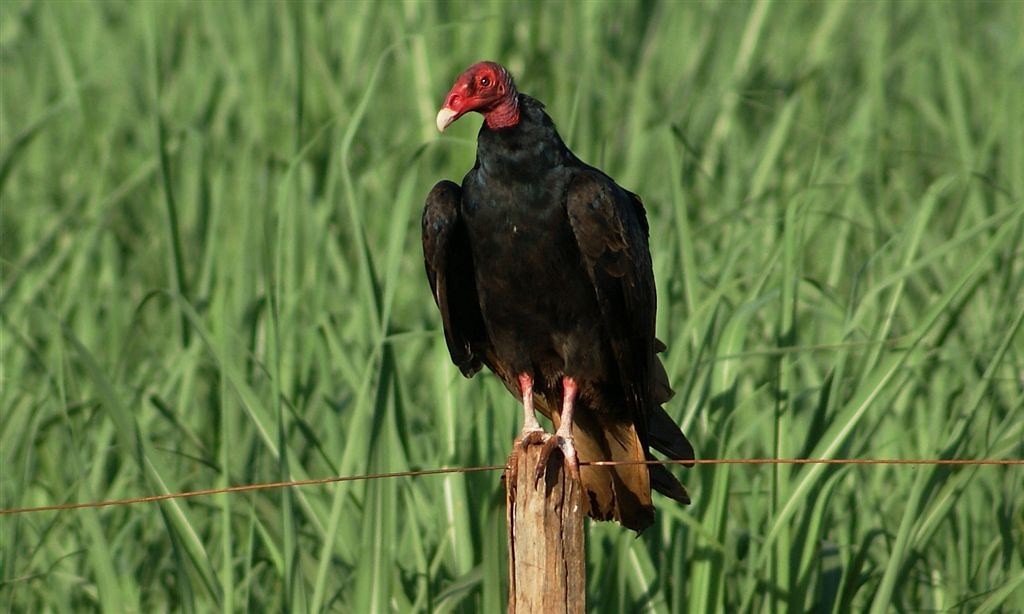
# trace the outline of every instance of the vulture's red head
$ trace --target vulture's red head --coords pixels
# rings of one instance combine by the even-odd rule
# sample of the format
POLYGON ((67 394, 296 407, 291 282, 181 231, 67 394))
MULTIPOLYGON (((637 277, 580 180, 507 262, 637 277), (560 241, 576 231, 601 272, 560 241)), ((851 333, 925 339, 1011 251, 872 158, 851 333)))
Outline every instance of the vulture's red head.
POLYGON ((519 120, 518 94, 511 76, 505 68, 495 62, 485 61, 472 65, 458 77, 445 99, 444 104, 436 117, 436 124, 439 131, 443 132, 445 128, 467 112, 475 111, 482 114, 489 128, 494 129, 506 128, 516 125, 519 120))

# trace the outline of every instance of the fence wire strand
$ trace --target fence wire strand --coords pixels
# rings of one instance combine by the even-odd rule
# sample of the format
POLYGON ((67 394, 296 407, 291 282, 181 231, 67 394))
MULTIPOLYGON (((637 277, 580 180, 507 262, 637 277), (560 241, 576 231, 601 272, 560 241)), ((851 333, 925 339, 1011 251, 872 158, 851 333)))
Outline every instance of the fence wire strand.
MULTIPOLYGON (((474 473, 509 469, 506 464, 469 467, 458 467, 366 474, 250 484, 100 501, 57 504, 32 507, 0 509, 0 516, 4 516, 54 511, 61 512, 81 509, 111 507, 224 494, 229 494, 286 488, 403 477, 417 477, 433 475, 461 473, 474 473)), ((1015 466, 1024 465, 1024 459, 837 459, 813 458, 774 459, 770 458, 748 459, 733 458, 727 459, 665 460, 660 459, 639 461, 581 461, 580 466, 609 467, 623 465, 784 465, 807 465, 812 464, 845 465, 990 466, 1015 466)))

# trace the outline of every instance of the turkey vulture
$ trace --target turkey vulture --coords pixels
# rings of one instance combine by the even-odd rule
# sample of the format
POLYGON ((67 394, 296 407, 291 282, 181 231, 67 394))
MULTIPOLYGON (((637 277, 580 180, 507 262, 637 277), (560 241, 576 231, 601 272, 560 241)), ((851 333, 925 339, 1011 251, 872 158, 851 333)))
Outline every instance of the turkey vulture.
POLYGON ((518 445, 543 444, 545 457, 558 447, 564 455, 567 469, 580 477, 590 517, 615 520, 639 532, 654 522, 651 487, 680 502, 690 503, 685 489, 665 467, 658 465, 579 466, 579 461, 641 461, 651 458, 650 447, 674 459, 693 460, 693 447, 661 405, 673 395, 657 353, 666 348, 655 336, 656 295, 648 242, 649 226, 641 200, 600 171, 584 163, 566 147, 540 101, 518 92, 509 71, 495 62, 480 62, 468 68, 455 82, 435 120, 440 131, 471 110, 483 115, 475 164, 459 185, 448 180, 437 183, 428 195, 422 219, 422 239, 427 276, 440 313, 450 357, 467 378, 486 365, 523 404, 525 424, 518 445), (543 432, 533 409, 537 408, 558 428, 553 437, 543 432))

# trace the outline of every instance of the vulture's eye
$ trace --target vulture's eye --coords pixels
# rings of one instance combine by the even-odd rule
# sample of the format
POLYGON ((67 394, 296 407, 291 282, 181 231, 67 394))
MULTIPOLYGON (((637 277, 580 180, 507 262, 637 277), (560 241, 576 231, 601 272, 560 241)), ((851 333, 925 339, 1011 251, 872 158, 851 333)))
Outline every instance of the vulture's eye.
POLYGON ((491 82, 489 78, 485 76, 480 79, 480 84, 482 87, 486 87, 490 86, 491 82))

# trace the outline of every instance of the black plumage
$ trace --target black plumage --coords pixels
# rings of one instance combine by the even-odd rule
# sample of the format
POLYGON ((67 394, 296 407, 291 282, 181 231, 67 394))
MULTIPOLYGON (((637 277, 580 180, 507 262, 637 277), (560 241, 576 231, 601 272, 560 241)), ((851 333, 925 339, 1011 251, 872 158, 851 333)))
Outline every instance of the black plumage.
MULTIPOLYGON (((536 406, 560 428, 564 410, 570 406, 569 430, 559 429, 582 460, 644 460, 650 447, 674 459, 694 459, 692 446, 661 406, 672 394, 656 352, 665 348, 655 338, 656 295, 648 242, 649 226, 641 200, 600 171, 582 162, 566 147, 541 103, 516 91, 508 72, 494 63, 480 63, 467 70, 453 88, 437 120, 440 129, 468 110, 480 110, 486 120, 478 135, 477 162, 459 185, 441 180, 429 193, 423 215, 423 246, 428 279, 441 315, 450 356, 467 378, 486 364, 519 399, 531 394, 536 406), (486 88, 498 90, 488 99, 486 88)), ((613 467, 582 466, 580 473, 592 517, 615 520, 640 531, 653 521, 650 486, 679 501, 689 502, 684 489, 664 466, 635 464, 613 467)), ((529 434, 533 407, 527 405, 524 435, 529 434)))

